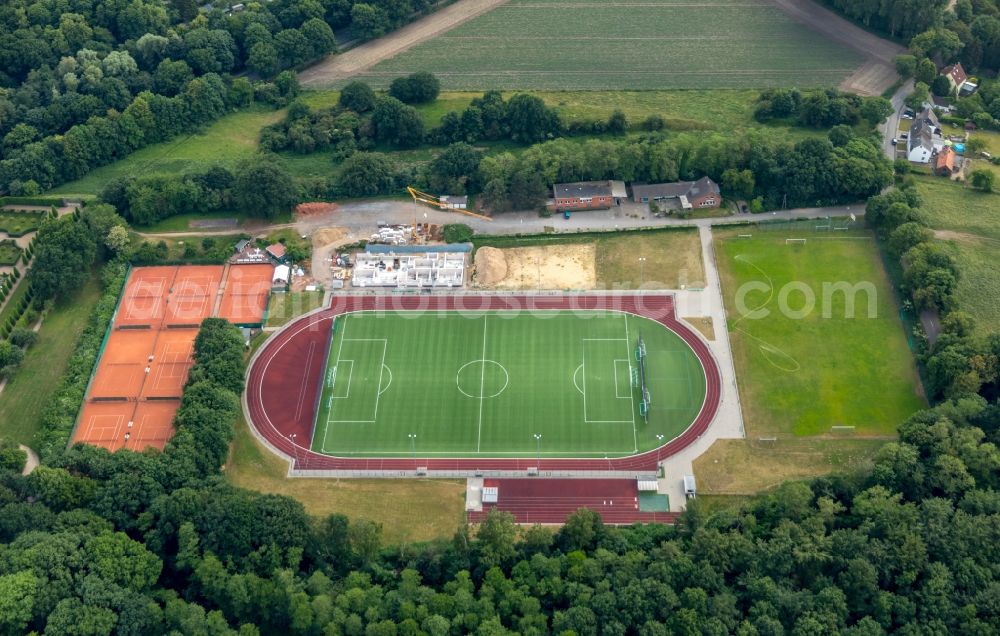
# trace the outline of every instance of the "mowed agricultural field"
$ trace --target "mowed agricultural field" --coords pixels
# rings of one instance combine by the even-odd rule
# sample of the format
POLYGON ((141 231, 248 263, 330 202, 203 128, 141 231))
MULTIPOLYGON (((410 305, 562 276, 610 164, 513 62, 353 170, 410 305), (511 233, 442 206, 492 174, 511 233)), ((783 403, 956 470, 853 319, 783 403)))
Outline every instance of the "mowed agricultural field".
POLYGON ((377 85, 386 85, 392 78, 420 70, 437 74, 445 89, 542 89, 559 90, 770 87, 775 86, 835 86, 862 64, 862 56, 804 27, 765 0, 631 0, 604 2, 597 0, 514 0, 379 64, 358 77, 377 85))
POLYGON ((579 311, 471 312, 356 312, 336 319, 312 443, 313 451, 342 456, 383 456, 500 457, 541 455, 547 457, 618 457, 655 448, 684 431, 699 413, 706 393, 705 373, 693 351, 676 333, 646 318, 621 312, 579 311), (642 416, 636 345, 640 334, 646 346, 645 374, 652 405, 647 423, 642 416))
POLYGON ((882 267, 873 237, 868 232, 840 232, 837 239, 823 232, 762 232, 757 228, 750 239, 738 237, 747 230, 717 231, 716 249, 725 298, 731 340, 748 437, 826 435, 834 425, 855 427, 851 433, 860 436, 894 436, 897 425, 925 404, 918 388, 918 379, 886 273, 882 267), (875 294, 862 291, 851 295, 855 301, 852 318, 845 293, 834 293, 824 300, 823 283, 868 286, 875 294), (800 312, 807 305, 805 288, 816 298, 812 312, 800 312), (806 244, 786 244, 787 237, 806 238, 806 244))

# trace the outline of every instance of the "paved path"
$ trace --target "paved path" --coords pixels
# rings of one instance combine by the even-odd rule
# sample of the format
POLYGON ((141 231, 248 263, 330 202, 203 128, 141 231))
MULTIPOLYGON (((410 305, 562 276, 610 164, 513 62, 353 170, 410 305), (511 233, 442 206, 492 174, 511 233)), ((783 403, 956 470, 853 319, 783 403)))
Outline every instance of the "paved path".
POLYGON ((22 475, 28 475, 41 463, 36 452, 27 446, 19 444, 18 446, 20 450, 26 452, 27 456, 25 465, 22 471, 22 475))
MULTIPOLYGON (((394 224, 411 224, 415 221, 437 224, 464 223, 480 234, 498 234, 541 233, 549 226, 556 232, 580 232, 672 226, 679 227, 703 227, 771 221, 847 216, 853 213, 859 216, 864 215, 864 203, 826 207, 799 208, 760 214, 740 214, 715 218, 692 219, 652 218, 646 206, 629 203, 611 209, 574 213, 568 220, 558 216, 543 218, 533 211, 503 213, 489 221, 455 212, 444 211, 395 200, 372 200, 340 204, 337 210, 326 214, 314 215, 296 222, 259 226, 242 230, 257 236, 263 236, 276 230, 293 228, 301 234, 309 234, 321 228, 342 227, 348 231, 347 239, 351 242, 368 238, 379 222, 394 224)), ((143 232, 138 235, 146 239, 197 237, 240 233, 236 230, 167 232, 157 233, 143 232)))
MULTIPOLYGON (((914 81, 911 79, 903 84, 890 99, 893 108, 893 112, 879 128, 883 136, 883 148, 885 153, 888 158, 894 160, 896 157, 896 147, 892 143, 892 139, 896 138, 903 111, 905 108, 905 100, 914 91, 914 81)), ((905 140, 901 140, 904 148, 906 144, 905 140)))
POLYGON ((686 502, 682 481, 684 475, 693 475, 693 461, 709 449, 717 439, 744 439, 745 432, 735 371, 730 344, 721 284, 716 259, 711 226, 699 226, 706 283, 703 291, 675 291, 678 317, 708 316, 712 318, 714 337, 709 346, 718 364, 722 378, 721 402, 716 416, 706 432, 693 443, 659 463, 663 468, 663 476, 659 481, 659 492, 668 494, 671 511, 678 512, 684 509, 686 502))

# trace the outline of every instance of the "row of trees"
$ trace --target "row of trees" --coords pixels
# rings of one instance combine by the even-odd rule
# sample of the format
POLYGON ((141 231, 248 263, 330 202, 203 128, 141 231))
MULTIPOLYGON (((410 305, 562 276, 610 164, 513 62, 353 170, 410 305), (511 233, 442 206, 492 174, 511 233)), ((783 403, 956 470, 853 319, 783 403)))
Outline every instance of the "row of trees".
POLYGON ((883 97, 865 97, 833 90, 815 91, 803 93, 797 89, 770 89, 760 93, 754 111, 755 119, 762 122, 778 119, 793 119, 803 126, 818 128, 828 128, 838 125, 855 126, 864 121, 871 128, 884 121, 893 111, 891 103, 883 97))
POLYGON ((961 270, 946 245, 934 240, 920 196, 914 187, 902 187, 870 198, 866 208, 866 221, 873 226, 891 257, 898 260, 902 268, 902 292, 910 299, 918 312, 928 310, 940 316, 940 330, 933 342, 921 353, 920 362, 924 370, 925 387, 931 399, 945 399, 963 395, 980 393, 992 399, 1000 393, 1000 336, 981 337, 976 334, 974 319, 957 306, 956 293, 961 270))
POLYGON ((120 211, 126 220, 135 225, 150 225, 171 216, 192 213, 206 213, 223 210, 237 209, 252 216, 271 218, 291 208, 299 199, 298 192, 290 174, 276 157, 260 154, 245 158, 231 170, 222 166, 214 166, 205 170, 181 174, 119 177, 108 182, 100 193, 100 200, 120 211))
POLYGON ((416 183, 438 191, 478 193, 487 207, 495 211, 534 208, 546 200, 552 183, 582 180, 617 179, 628 181, 662 182, 711 176, 731 196, 756 201, 761 209, 863 199, 878 192, 892 181, 891 167, 874 140, 854 136, 848 127, 832 129, 829 139, 808 139, 793 145, 756 132, 741 137, 683 134, 671 137, 655 134, 618 141, 591 139, 581 143, 558 139, 535 145, 516 155, 508 152, 484 156, 481 151, 463 142, 452 144, 419 170, 394 167, 390 156, 377 153, 359 152, 344 161, 330 191, 337 196, 369 196, 389 193, 407 183, 416 183))

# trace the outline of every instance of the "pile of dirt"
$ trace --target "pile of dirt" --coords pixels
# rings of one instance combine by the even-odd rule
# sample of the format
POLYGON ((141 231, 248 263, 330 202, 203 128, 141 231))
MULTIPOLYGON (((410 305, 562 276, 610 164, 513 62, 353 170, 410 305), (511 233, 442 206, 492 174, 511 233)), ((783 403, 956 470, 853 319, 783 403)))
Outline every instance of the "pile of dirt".
POLYGON ((348 233, 346 229, 341 227, 331 227, 317 230, 313 232, 311 237, 314 248, 327 245, 341 241, 346 237, 348 233))
POLYGON ((593 289, 596 285, 595 244, 569 244, 562 245, 500 249, 483 247, 477 251, 475 261, 475 280, 478 286, 502 289, 593 289))
POLYGON ((334 212, 338 209, 338 204, 329 202, 307 202, 296 205, 295 212, 299 217, 305 217, 334 212))
POLYGON ((475 257, 475 280, 481 286, 493 286, 498 284, 506 278, 508 270, 507 264, 503 250, 491 247, 482 247, 477 250, 475 257))

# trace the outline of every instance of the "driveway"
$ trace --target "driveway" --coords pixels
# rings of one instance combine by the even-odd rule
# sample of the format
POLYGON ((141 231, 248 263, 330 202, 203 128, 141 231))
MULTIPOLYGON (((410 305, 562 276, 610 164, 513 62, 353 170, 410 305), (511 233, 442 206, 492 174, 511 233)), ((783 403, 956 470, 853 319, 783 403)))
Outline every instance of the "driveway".
POLYGON ((905 108, 905 100, 914 91, 914 81, 911 79, 903 84, 890 99, 893 109, 892 113, 880 128, 883 136, 883 145, 886 156, 893 161, 896 157, 896 148, 892 145, 891 141, 897 134, 903 111, 905 108))

